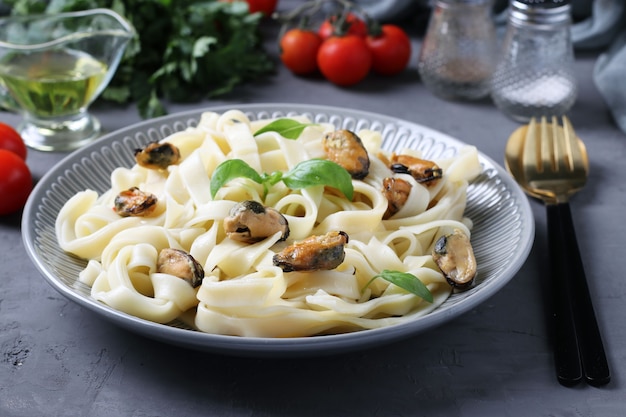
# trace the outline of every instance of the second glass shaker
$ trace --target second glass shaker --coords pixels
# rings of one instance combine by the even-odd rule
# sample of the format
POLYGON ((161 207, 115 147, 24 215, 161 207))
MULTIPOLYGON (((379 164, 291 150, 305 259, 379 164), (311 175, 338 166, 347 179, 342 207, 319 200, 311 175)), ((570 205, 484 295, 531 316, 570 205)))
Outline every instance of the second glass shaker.
POLYGON ((576 101, 577 87, 573 66, 574 58, 571 37, 571 23, 569 0, 512 0, 510 4, 507 30, 503 42, 501 55, 493 77, 492 98, 498 108, 513 119, 522 122, 528 122, 531 117, 556 115, 560 116, 567 112, 576 101))
POLYGON ((418 70, 423 81, 427 88, 436 95, 448 99, 477 99, 487 96, 490 91, 492 74, 495 66, 496 52, 495 28, 492 17, 493 0, 436 0, 433 9, 418 60, 418 70))

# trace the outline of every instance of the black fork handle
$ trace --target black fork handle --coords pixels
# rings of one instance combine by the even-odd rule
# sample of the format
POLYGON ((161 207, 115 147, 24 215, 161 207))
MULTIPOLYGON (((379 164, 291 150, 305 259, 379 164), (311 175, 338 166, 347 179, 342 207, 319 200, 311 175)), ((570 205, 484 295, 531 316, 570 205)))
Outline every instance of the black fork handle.
POLYGON ((590 295, 583 265, 580 254, 569 204, 564 202, 547 206, 549 245, 554 286, 553 291, 555 307, 555 359, 559 381, 565 385, 575 385, 581 378, 581 365, 585 380, 592 386, 601 386, 610 382, 610 372, 592 301, 590 295))
POLYGON ((548 238, 552 289, 554 328, 553 338, 555 363, 558 381, 565 386, 574 386, 582 380, 582 366, 576 334, 574 314, 571 301, 569 285, 567 283, 567 258, 560 214, 557 205, 547 205, 548 238))

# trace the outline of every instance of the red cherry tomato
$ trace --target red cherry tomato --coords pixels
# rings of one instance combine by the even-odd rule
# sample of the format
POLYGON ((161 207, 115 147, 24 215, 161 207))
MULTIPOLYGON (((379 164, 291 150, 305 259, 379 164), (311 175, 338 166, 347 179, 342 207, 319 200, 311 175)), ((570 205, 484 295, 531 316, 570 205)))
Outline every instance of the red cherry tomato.
POLYGON ((320 26, 318 30, 320 37, 324 40, 334 35, 345 35, 349 34, 359 36, 365 38, 368 34, 368 29, 366 23, 356 15, 352 13, 348 13, 342 25, 339 21, 339 16, 334 15, 325 20, 320 26))
POLYGON ((325 40, 320 47, 317 56, 317 60, 318 66, 323 75, 330 81, 341 86, 349 86, 357 83, 366 77, 371 67, 372 61, 372 56, 365 42, 364 38, 354 35, 348 35, 346 36, 333 36, 325 40))
POLYGON ((0 149, 5 149, 10 151, 16 154, 25 161, 27 154, 27 149, 21 136, 15 129, 8 125, 0 122, 0 149))
POLYGON ((381 26, 381 33, 377 35, 371 35, 367 37, 366 42, 372 54, 372 68, 374 72, 384 75, 393 75, 401 72, 407 67, 411 54, 411 43, 409 38, 405 31, 396 25, 386 24, 381 26))
POLYGON ((20 210, 25 204, 33 186, 32 181, 32 176, 26 163, 21 157, 14 153, 5 149, 0 149, 0 197, 0 215, 6 215, 20 210))
POLYGON ((276 8, 278 0, 246 0, 249 6, 250 13, 261 12, 266 16, 271 16, 276 8))
MULTIPOLYGON (((278 0, 244 0, 248 5, 249 11, 250 13, 261 12, 266 16, 271 16, 275 9, 278 2, 278 0)), ((220 2, 232 3, 238 1, 243 1, 241 0, 217 0, 220 2)))
POLYGON ((306 75, 317 71, 317 54, 322 41, 316 32, 303 29, 295 28, 287 31, 280 40, 280 57, 284 65, 294 73, 300 75, 306 75))

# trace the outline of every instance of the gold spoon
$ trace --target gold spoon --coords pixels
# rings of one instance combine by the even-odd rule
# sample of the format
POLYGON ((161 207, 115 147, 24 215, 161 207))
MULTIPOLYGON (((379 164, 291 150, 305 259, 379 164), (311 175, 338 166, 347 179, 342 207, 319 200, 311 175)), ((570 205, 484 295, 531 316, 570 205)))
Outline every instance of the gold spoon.
MULTIPOLYGON (((559 126, 554 117, 551 127, 542 117, 539 139, 534 119, 529 126, 520 126, 510 137, 505 149, 505 162, 506 168, 528 195, 541 200, 546 204, 548 217, 548 232, 553 283, 555 331, 554 349, 558 380, 564 385, 572 386, 582 379, 583 374, 588 383, 598 386, 606 384, 611 380, 602 342, 589 293, 576 239, 567 197, 562 195, 563 188, 558 193, 549 186, 545 188, 534 188, 525 177, 525 169, 536 177, 544 171, 533 165, 538 163, 536 149, 549 150, 554 143, 568 135, 577 141, 580 161, 587 173, 589 165, 588 158, 584 144, 575 134, 568 120, 564 117, 564 124, 567 130, 559 126), (524 150, 531 153, 524 157, 524 150)), ((568 182, 561 179, 559 183, 568 182)), ((568 157, 571 163, 571 153, 568 157)))

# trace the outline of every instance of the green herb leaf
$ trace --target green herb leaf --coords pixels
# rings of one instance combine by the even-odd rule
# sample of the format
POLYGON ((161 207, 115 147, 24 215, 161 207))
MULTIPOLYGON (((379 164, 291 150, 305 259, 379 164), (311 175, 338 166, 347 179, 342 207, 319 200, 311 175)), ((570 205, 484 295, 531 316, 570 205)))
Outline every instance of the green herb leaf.
POLYGON ((288 172, 284 174, 280 171, 262 175, 258 173, 244 161, 239 159, 234 159, 225 161, 216 167, 211 179, 210 190, 213 199, 220 188, 233 179, 241 177, 248 178, 264 186, 265 192, 273 185, 282 180, 287 187, 293 190, 301 189, 319 185, 323 185, 336 188, 340 191, 349 199, 353 198, 353 189, 351 176, 344 168, 333 162, 326 160, 314 159, 301 162, 288 172))
POLYGON ((281 171, 276 171, 270 174, 264 174, 262 175, 263 181, 263 183, 267 185, 268 186, 272 186, 282 180, 283 176, 283 172, 281 171))
POLYGON ((368 286, 377 278, 381 278, 403 289, 431 303, 433 302, 433 296, 429 289, 415 276, 411 274, 398 271, 384 270, 379 274, 374 276, 367 284, 364 289, 368 286))
POLYGON ((248 178, 262 185, 263 181, 263 177, 244 161, 240 159, 231 159, 225 161, 216 167, 210 182, 210 190, 212 198, 215 198, 217 191, 231 180, 242 177, 248 178))
POLYGON ((312 159, 301 162, 283 176, 282 181, 291 189, 301 189, 317 185, 323 185, 335 188, 342 192, 347 199, 352 200, 354 191, 351 176, 344 168, 332 161, 319 159, 312 159))
POLYGON ((313 124, 304 124, 292 119, 286 118, 282 118, 274 121, 268 124, 260 129, 254 133, 254 136, 257 136, 263 133, 271 131, 276 132, 288 139, 297 139, 305 128, 313 124))

